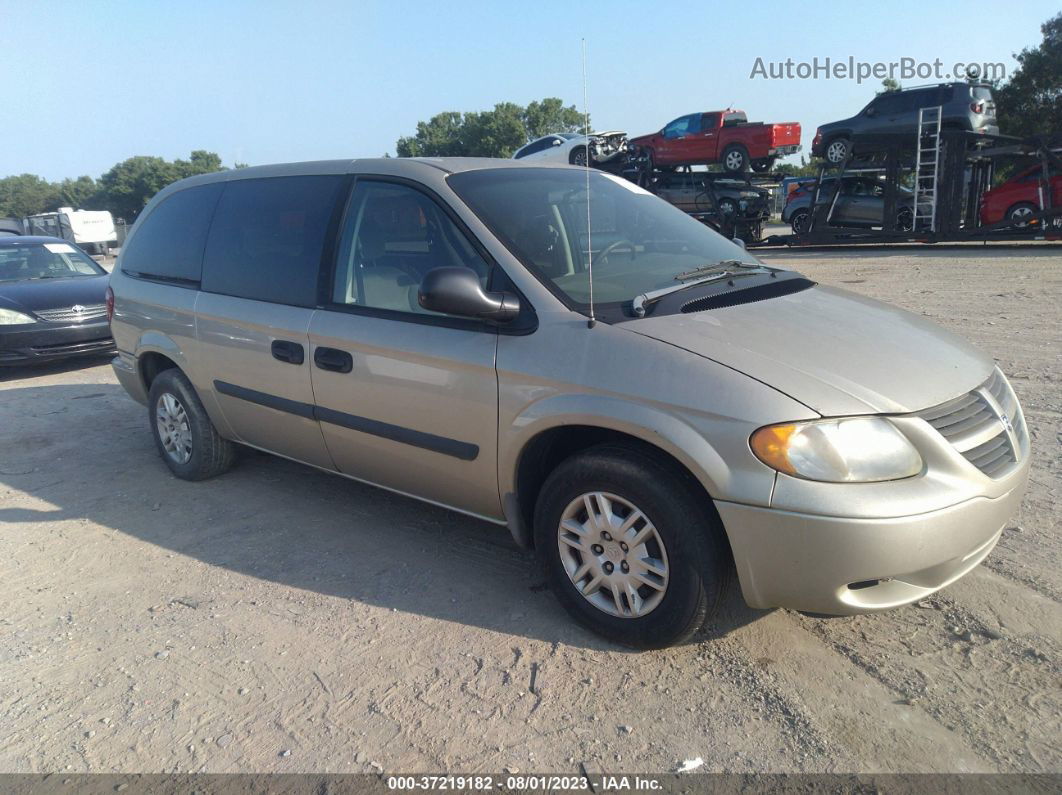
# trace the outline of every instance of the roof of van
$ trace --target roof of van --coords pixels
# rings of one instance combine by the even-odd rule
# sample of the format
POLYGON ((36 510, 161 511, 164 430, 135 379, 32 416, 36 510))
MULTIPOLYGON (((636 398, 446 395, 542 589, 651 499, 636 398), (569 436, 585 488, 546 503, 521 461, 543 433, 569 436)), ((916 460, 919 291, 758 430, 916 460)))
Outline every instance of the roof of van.
POLYGON ((199 184, 221 181, 306 174, 371 173, 377 168, 385 169, 389 174, 399 170, 407 170, 412 174, 428 168, 451 173, 490 168, 539 167, 522 161, 501 158, 465 157, 419 157, 415 158, 361 158, 350 160, 323 160, 251 166, 195 176, 187 179, 199 184))
POLYGON ((519 160, 497 158, 453 157, 427 158, 377 158, 311 161, 244 167, 193 176, 174 182, 159 191, 149 204, 153 206, 175 192, 200 185, 249 179, 294 176, 358 174, 405 177, 429 182, 446 174, 485 169, 510 168, 580 168, 584 167, 555 164, 538 165, 519 160))

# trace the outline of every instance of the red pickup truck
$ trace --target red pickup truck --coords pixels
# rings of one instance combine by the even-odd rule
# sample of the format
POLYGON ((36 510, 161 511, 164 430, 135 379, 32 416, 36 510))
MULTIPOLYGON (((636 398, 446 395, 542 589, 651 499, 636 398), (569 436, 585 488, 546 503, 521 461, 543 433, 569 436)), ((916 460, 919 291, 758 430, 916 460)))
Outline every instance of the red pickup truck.
POLYGON ((756 171, 769 171, 777 158, 797 152, 800 148, 801 127, 798 122, 770 124, 748 121, 744 111, 730 109, 685 115, 673 120, 657 133, 631 139, 629 143, 647 157, 650 167, 722 163, 726 171, 735 172, 747 171, 750 167, 756 171))

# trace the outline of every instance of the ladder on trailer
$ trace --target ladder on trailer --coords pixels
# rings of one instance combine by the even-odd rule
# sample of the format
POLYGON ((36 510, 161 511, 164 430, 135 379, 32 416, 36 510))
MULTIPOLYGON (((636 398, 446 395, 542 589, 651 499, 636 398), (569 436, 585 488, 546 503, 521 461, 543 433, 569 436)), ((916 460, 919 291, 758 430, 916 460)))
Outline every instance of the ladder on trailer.
POLYGON ((936 215, 938 191, 938 174, 940 162, 941 128, 942 106, 920 108, 918 118, 914 202, 914 230, 919 231, 936 231, 936 215))

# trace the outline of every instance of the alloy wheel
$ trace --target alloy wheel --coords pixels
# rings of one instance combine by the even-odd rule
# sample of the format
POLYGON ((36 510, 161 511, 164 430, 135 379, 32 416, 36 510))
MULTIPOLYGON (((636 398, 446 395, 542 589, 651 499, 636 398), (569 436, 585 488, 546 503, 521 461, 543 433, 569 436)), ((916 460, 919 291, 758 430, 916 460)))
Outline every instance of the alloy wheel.
POLYGON ((847 157, 847 147, 845 143, 840 141, 835 141, 828 146, 826 153, 827 160, 832 163, 840 163, 847 157))
POLYGON ((573 499, 562 514, 557 531, 557 543, 563 567, 576 590, 589 602, 601 611, 620 618, 638 618, 646 615, 659 606, 667 590, 669 573, 667 553, 657 529, 647 516, 631 502, 619 496, 603 492, 588 492, 573 499))

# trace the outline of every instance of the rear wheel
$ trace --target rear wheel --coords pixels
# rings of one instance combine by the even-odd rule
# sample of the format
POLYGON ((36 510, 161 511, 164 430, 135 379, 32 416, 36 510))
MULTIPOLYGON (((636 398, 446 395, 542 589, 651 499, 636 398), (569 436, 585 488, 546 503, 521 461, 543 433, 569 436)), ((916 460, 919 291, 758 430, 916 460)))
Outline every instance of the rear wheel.
POLYGON ((775 165, 775 158, 765 158, 752 161, 751 165, 752 171, 759 173, 768 172, 775 165))
POLYGON ((1006 215, 1007 219, 1016 222, 1015 226, 1019 228, 1024 228, 1028 226, 1031 218, 1037 211, 1037 207, 1033 203, 1027 202, 1021 202, 1009 208, 1006 215))
POLYGON ((162 371, 153 381, 149 394, 149 417, 158 452, 173 474, 185 480, 202 480, 222 473, 230 468, 235 460, 235 445, 218 434, 189 380, 180 370, 173 368, 162 371))
POLYGON ((605 444, 568 458, 549 476, 541 491, 535 508, 535 539, 537 553, 551 587, 569 613, 588 628, 616 642, 638 648, 659 648, 687 640, 717 607, 729 573, 729 562, 720 524, 688 474, 666 461, 637 449, 605 444))
POLYGON ((750 163, 748 154, 744 147, 736 144, 732 144, 725 149, 722 156, 722 164, 724 169, 728 172, 736 173, 748 171, 750 163))
POLYGON ((846 138, 841 137, 833 140, 826 146, 825 153, 825 159, 830 163, 835 165, 842 163, 849 157, 851 150, 851 142, 846 138))

